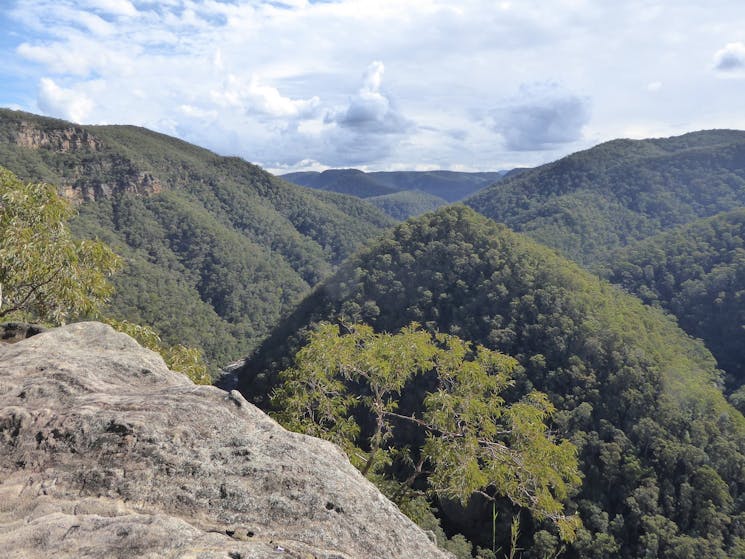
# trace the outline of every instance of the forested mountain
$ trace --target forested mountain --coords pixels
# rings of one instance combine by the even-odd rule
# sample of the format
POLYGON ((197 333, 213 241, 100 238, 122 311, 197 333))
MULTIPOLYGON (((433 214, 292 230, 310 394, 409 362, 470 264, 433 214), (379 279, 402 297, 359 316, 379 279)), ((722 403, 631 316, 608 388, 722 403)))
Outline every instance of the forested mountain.
POLYGON ((282 178, 299 185, 353 195, 364 198, 389 194, 396 192, 419 190, 450 202, 458 201, 477 191, 498 181, 505 175, 506 171, 486 172, 426 171, 363 172, 356 169, 331 169, 321 172, 301 172, 282 175, 282 178))
POLYGON ((415 216, 431 211, 448 204, 446 200, 424 192, 413 190, 407 190, 385 195, 367 198, 367 201, 374 205, 393 218, 402 221, 415 216))
POLYGON ((47 181, 59 186, 64 196, 81 203, 73 228, 79 236, 96 236, 112 245, 127 261, 124 271, 114 278, 116 292, 109 312, 116 317, 146 323, 158 329, 168 343, 185 343, 203 348, 213 364, 224 364, 246 354, 307 291, 363 242, 394 222, 372 205, 353 197, 307 189, 287 183, 238 158, 223 157, 174 138, 132 126, 81 126, 16 111, 0 110, 0 163, 27 181, 47 181))
POLYGON ((600 260, 611 250, 685 223, 745 205, 745 132, 730 130, 712 130, 691 133, 672 138, 641 140, 614 140, 536 168, 520 172, 478 193, 466 201, 468 205, 487 216, 554 248, 580 263, 589 264, 600 260))
POLYGON ((655 236, 620 250, 613 254, 601 272, 608 279, 640 297, 646 303, 663 308, 675 315, 681 327, 692 336, 702 339, 717 359, 719 366, 728 373, 728 387, 735 390, 745 382, 745 209, 741 208, 692 223, 655 236))
MULTIPOLYGON (((266 407, 279 370, 288 365, 309 328, 317 321, 367 322, 377 330, 393 332, 415 320, 429 329, 452 333, 516 357, 522 365, 510 397, 516 399, 533 388, 547 392, 558 409, 555 428, 578 446, 584 475, 582 490, 568 504, 568 511, 579 510, 585 527, 563 557, 620 557, 711 558, 742 557, 745 552, 745 419, 726 402, 718 386, 720 372, 703 344, 686 336, 669 317, 526 238, 458 204, 409 221, 347 260, 331 278, 321 283, 273 333, 240 371, 240 389, 248 399, 266 407)), ((474 514, 480 506, 476 501, 466 512, 442 502, 446 526, 483 545, 491 529, 491 511, 474 514)), ((523 520, 520 546, 526 559, 552 554, 550 528, 523 520)), ((512 517, 511 511, 502 509, 499 522, 512 517)))

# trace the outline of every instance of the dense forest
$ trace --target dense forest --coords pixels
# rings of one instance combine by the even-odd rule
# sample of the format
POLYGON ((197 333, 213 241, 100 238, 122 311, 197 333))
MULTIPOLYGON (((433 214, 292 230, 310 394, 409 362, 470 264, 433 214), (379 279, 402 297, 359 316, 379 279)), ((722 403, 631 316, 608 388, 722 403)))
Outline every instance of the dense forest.
POLYGON ((676 316, 681 327, 692 336, 702 339, 716 358, 719 366, 727 373, 727 387, 734 391, 745 383, 745 265, 745 209, 741 208, 692 223, 655 236, 615 252, 600 270, 601 274, 641 298, 645 303, 663 308, 676 316))
POLYGON ((422 214, 431 211, 448 204, 446 200, 424 192, 413 190, 407 190, 386 195, 370 197, 366 200, 393 218, 402 221, 422 214))
MULTIPOLYGON (((395 331, 414 321, 433 331, 454 334, 515 357, 521 365, 509 398, 516 399, 534 388, 546 392, 557 409, 555 428, 577 445, 584 478, 581 490, 566 503, 569 512, 578 511, 585 525, 566 553, 566 557, 612 557, 720 558, 745 556, 744 508, 745 420, 722 396, 715 361, 702 343, 687 337, 670 318, 543 247, 461 206, 453 206, 402 224, 382 240, 347 260, 335 275, 321 283, 271 335, 239 372, 239 387, 246 397, 267 409, 278 371, 290 365, 308 330, 319 321, 368 323, 378 331, 395 331)), ((446 530, 463 533, 473 542, 484 546, 491 516, 475 502, 465 511, 450 503, 438 503, 446 530)), ((521 543, 525 558, 545 556, 556 542, 549 526, 524 522, 521 543)), ((502 525, 500 534, 510 534, 502 525)))
POLYGON ((368 203, 352 197, 293 186, 238 158, 223 157, 173 138, 131 126, 76 126, 66 122, 3 109, 0 113, 0 163, 25 180, 43 180, 59 186, 65 196, 82 203, 72 229, 81 237, 97 237, 107 242, 126 259, 124 270, 114 278, 116 291, 108 312, 115 317, 153 325, 168 343, 184 343, 202 348, 213 365, 221 365, 245 355, 306 292, 366 240, 374 237, 393 220, 368 203))
POLYGON ((603 259, 610 249, 618 248, 676 226, 745 205, 745 132, 730 130, 713 130, 692 133, 670 138, 642 140, 614 140, 536 168, 514 174, 469 198, 466 203, 477 211, 558 250, 575 261, 589 265, 603 259))

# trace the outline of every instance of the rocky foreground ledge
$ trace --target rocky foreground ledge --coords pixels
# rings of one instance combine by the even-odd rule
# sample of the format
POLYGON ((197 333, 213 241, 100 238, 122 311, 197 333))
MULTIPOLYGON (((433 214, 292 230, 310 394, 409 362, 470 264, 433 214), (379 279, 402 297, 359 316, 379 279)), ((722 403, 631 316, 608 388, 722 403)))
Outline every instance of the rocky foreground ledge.
POLYGON ((0 549, 4 558, 78 557, 267 558, 449 558, 354 468, 339 449, 327 442, 288 432, 236 393, 192 384, 186 377, 168 370, 161 358, 126 336, 100 323, 79 323, 51 330, 12 345, 0 344, 0 549))

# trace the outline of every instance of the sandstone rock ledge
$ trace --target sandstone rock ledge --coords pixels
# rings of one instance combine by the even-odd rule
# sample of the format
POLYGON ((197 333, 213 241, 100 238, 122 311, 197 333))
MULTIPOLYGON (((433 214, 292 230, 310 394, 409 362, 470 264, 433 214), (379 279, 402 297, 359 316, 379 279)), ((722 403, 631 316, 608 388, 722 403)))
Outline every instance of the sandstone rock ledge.
POLYGON ((214 387, 197 387, 183 376, 168 370, 159 356, 139 346, 130 338, 98 323, 82 323, 51 330, 12 345, 0 344, 0 546, 4 558, 79 557, 266 558, 449 558, 354 469, 340 450, 326 442, 286 431, 235 392, 227 393, 214 387))

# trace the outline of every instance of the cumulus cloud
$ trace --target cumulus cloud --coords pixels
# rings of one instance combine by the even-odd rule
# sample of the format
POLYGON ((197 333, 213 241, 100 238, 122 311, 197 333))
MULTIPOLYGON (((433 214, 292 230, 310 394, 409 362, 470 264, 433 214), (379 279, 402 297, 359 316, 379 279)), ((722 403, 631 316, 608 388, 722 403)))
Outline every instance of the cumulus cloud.
POLYGON ((536 151, 552 149, 581 139, 583 127, 590 121, 589 101, 566 90, 554 83, 522 84, 518 95, 508 101, 502 106, 492 111, 490 118, 493 129, 503 137, 507 149, 514 151, 536 151))
POLYGON ((705 80, 706 71, 721 77, 740 77, 742 43, 727 44, 705 67, 693 68, 689 62, 724 45, 723 37, 742 39, 742 9, 736 1, 718 2, 716 10, 692 0, 664 3, 640 16, 637 3, 601 3, 567 0, 546 8, 542 2, 417 0, 413 2, 338 0, 11 0, 0 18, 7 41, 0 102, 80 120, 137 124, 171 133, 224 154, 239 155, 262 164, 294 165, 308 158, 322 165, 357 165, 380 169, 421 164, 451 167, 459 164, 481 169, 538 164, 594 142, 625 134, 628 123, 649 124, 650 135, 661 135, 661 125, 676 122, 674 132, 714 126, 744 127, 739 91, 723 80, 705 80), (567 89, 547 85, 519 87, 528 80, 560 81, 567 89), (699 100, 713 98, 718 102, 702 114, 699 100), (593 119, 589 126, 589 103, 578 91, 593 98, 593 119), (673 85, 686 95, 661 95, 673 85), (646 59, 661 62, 641 67, 637 61, 646 59), (53 80, 39 88, 41 78, 53 80))
POLYGON ((128 0, 87 0, 85 3, 87 6, 105 13, 120 16, 134 17, 140 14, 133 4, 128 0))
POLYGON ((283 96, 276 87, 261 84, 257 78, 253 77, 246 83, 234 75, 229 75, 222 87, 211 92, 211 99, 220 106, 238 108, 248 114, 257 114, 272 118, 281 118, 304 119, 311 118, 317 113, 321 100, 316 96, 309 99, 293 99, 283 96))
POLYGON ((375 61, 369 65, 363 77, 363 83, 356 95, 350 98, 347 107, 339 111, 327 113, 326 121, 336 123, 342 127, 368 134, 399 134, 405 132, 411 127, 411 123, 401 115, 395 107, 391 98, 381 92, 382 79, 385 70, 383 62, 375 61))
POLYGON ((32 45, 28 43, 23 43, 17 47, 17 51, 23 58, 46 65, 56 73, 83 75, 87 74, 91 69, 89 57, 80 55, 75 51, 61 49, 57 50, 51 49, 48 46, 32 45))
POLYGON ((328 111, 324 119, 325 128, 322 136, 327 149, 326 157, 329 164, 334 166, 363 164, 385 158, 407 133, 415 129, 414 123, 404 117, 397 108, 393 98, 381 90, 385 68, 382 62, 374 61, 367 68, 363 76, 361 86, 355 95, 351 96, 345 106, 332 111, 328 111))
POLYGON ((728 44, 723 48, 716 52, 714 56, 714 66, 717 71, 726 74, 738 74, 745 75, 745 43, 741 42, 734 42, 728 44))
POLYGON ((84 94, 73 90, 60 87, 51 79, 44 78, 40 82, 40 87, 37 102, 40 109, 47 115, 58 117, 80 123, 84 121, 94 106, 93 101, 84 94))

